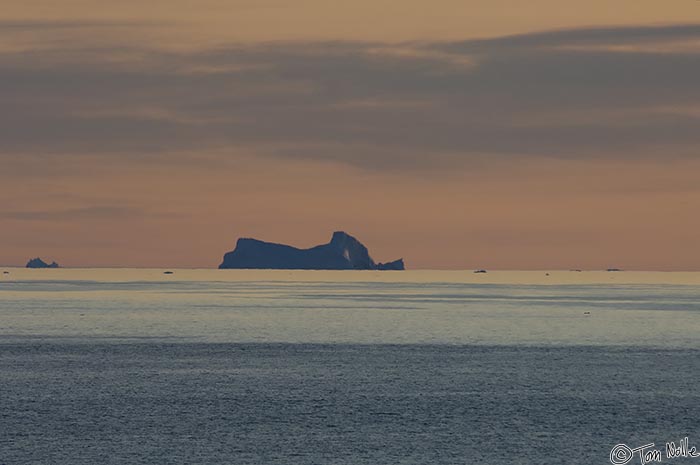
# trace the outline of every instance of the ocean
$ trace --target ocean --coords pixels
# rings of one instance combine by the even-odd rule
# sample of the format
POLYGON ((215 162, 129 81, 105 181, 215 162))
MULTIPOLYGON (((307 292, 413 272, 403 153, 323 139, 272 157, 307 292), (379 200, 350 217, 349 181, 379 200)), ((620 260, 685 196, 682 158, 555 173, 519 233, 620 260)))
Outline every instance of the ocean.
POLYGON ((0 464, 368 464, 603 464, 642 463, 637 447, 653 444, 642 452, 659 450, 662 463, 700 463, 700 457, 667 458, 666 442, 700 447, 700 273, 593 272, 551 271, 475 273, 454 271, 369 272, 200 270, 75 269, 39 270, 3 268, 0 275, 0 464))

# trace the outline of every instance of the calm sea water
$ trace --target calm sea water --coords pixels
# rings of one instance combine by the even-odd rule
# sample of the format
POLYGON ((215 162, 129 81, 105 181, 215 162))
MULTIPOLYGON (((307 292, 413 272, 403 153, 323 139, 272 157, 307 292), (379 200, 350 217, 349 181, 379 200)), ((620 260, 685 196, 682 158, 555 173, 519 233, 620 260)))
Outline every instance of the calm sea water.
MULTIPOLYGON (((653 442, 661 451, 667 442, 689 437, 690 445, 700 445, 700 274, 648 273, 501 272, 479 275, 463 272, 267 272, 180 270, 165 276, 162 270, 9 270, 0 277, 0 464, 606 464, 612 447, 621 442, 633 448, 653 442)), ((664 450, 663 463, 698 463, 700 458, 666 459, 664 450)))

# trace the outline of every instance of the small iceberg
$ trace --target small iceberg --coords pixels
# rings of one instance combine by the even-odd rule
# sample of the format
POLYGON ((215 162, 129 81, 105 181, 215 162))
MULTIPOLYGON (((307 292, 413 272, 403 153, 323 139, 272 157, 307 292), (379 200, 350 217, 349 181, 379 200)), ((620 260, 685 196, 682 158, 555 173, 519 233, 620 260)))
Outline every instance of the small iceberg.
POLYGON ((26 268, 59 268, 59 265, 55 261, 50 264, 46 263, 41 258, 37 257, 28 261, 26 268))

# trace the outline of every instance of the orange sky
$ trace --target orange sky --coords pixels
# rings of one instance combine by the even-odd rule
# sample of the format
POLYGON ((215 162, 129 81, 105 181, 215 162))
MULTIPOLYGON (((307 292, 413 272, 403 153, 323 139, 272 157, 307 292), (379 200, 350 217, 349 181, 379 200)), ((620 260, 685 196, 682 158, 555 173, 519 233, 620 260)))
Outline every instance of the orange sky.
POLYGON ((670 2, 454 1, 435 2, 215 1, 104 2, 73 0, 12 2, 0 15, 0 102, 6 110, 0 118, 0 265, 22 265, 34 255, 69 266, 113 266, 214 267, 241 235, 305 247, 328 241, 333 230, 346 230, 364 242, 378 262, 403 257, 409 268, 601 269, 700 270, 700 130, 700 4, 694 0, 670 2))
POLYGON ((151 37, 159 36, 183 46, 195 46, 210 42, 292 40, 358 40, 362 41, 451 40, 497 36, 542 30, 588 26, 690 23, 700 20, 700 11, 696 0, 673 0, 669 2, 654 0, 589 0, 582 2, 555 0, 403 0, 358 0, 350 2, 338 2, 322 0, 152 0, 148 2, 129 0, 110 2, 99 0, 19 0, 4 3, 0 16, 3 20, 74 21, 96 21, 105 23, 142 22, 150 25, 151 37))

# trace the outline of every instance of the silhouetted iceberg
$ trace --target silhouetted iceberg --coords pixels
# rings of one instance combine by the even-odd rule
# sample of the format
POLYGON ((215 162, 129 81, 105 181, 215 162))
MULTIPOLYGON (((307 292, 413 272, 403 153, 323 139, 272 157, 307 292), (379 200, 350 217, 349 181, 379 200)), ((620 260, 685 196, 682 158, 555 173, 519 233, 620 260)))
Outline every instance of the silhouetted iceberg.
POLYGON ((55 261, 50 264, 48 264, 42 260, 43 259, 37 257, 37 258, 32 259, 27 263, 26 268, 59 268, 59 266, 55 261))
POLYGON ((266 242, 250 238, 242 238, 238 239, 235 250, 225 254, 219 269, 296 269, 319 270, 404 270, 405 266, 402 259, 386 263, 375 263, 370 256, 366 247, 355 238, 344 232, 334 232, 330 243, 306 249, 300 249, 286 245, 266 242))
POLYGON ((376 264, 376 269, 383 271, 396 271, 405 270, 405 266, 402 258, 394 261, 385 263, 380 263, 376 264))

